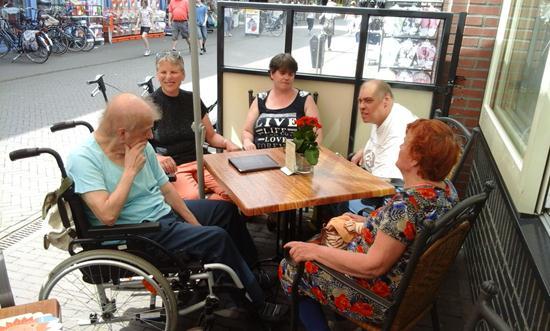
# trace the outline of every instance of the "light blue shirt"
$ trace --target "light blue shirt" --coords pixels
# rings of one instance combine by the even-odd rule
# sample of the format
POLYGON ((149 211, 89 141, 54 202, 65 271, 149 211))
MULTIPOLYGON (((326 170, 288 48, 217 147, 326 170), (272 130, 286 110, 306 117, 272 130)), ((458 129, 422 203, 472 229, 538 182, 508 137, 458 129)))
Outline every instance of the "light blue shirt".
POLYGON ((200 26, 205 26, 206 24, 207 7, 205 5, 201 4, 196 7, 196 15, 197 25, 200 26))
MULTIPOLYGON (((169 181, 157 160, 153 147, 148 142, 144 151, 146 159, 144 166, 136 176, 126 201, 115 224, 133 224, 140 223, 145 220, 156 221, 171 211, 171 207, 166 203, 160 187, 169 181)), ((70 153, 67 160, 67 166, 68 176, 72 178, 75 184, 75 192, 81 194, 94 191, 106 191, 110 194, 114 191, 122 175, 124 168, 110 161, 92 135, 84 144, 70 153)), ((102 225, 97 217, 86 206, 86 214, 92 225, 102 225)))

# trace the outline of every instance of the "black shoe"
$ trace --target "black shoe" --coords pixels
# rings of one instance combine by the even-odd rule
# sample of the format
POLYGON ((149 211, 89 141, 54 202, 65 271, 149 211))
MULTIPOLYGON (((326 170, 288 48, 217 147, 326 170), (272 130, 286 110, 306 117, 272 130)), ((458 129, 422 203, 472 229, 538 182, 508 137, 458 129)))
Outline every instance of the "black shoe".
POLYGON ((206 49, 204 46, 202 49, 203 53, 206 53, 206 49))
POLYGON ((266 302, 257 310, 259 316, 261 320, 269 322, 279 322, 283 320, 285 316, 288 312, 289 308, 287 305, 282 304, 278 304, 266 302))

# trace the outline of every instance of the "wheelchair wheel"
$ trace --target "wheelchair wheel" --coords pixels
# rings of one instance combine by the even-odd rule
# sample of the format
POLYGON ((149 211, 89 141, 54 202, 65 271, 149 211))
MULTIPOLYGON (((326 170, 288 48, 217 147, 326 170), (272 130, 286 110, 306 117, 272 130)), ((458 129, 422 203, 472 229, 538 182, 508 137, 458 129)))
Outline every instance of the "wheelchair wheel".
POLYGON ((124 252, 108 250, 93 250, 79 253, 65 260, 53 269, 40 291, 39 300, 54 298, 58 300, 61 306, 62 322, 65 330, 162 330, 175 331, 177 327, 177 304, 175 296, 167 280, 157 268, 141 258, 124 252))

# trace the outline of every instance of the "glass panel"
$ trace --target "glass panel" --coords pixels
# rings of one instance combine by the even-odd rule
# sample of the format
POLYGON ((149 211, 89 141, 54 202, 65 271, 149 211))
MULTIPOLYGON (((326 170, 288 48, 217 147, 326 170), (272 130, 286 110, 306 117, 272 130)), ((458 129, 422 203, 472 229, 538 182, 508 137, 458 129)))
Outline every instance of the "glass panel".
POLYGON ((529 136, 534 113, 541 86, 542 77, 546 63, 550 41, 550 4, 540 4, 535 0, 528 0, 521 3, 513 3, 514 13, 507 19, 505 36, 503 42, 503 50, 499 63, 495 92, 491 100, 491 107, 507 131, 515 146, 523 156, 529 136))
POLYGON ((226 8, 226 14, 224 18, 225 29, 224 52, 224 60, 226 66, 236 66, 244 68, 268 70, 270 59, 276 54, 284 52, 285 31, 286 17, 282 11, 266 11, 254 9, 239 9, 226 8))
POLYGON ((363 77, 382 79, 391 81, 410 82, 421 84, 434 84, 435 74, 437 70, 438 49, 443 23, 440 19, 394 17, 370 17, 367 35, 367 47, 363 77))
POLYGON ((330 75, 337 76, 354 77, 355 73, 358 51, 358 41, 355 36, 358 32, 360 28, 361 16, 351 15, 341 15, 329 13, 324 14, 308 12, 295 12, 294 20, 292 54, 299 64, 299 73, 314 73, 322 75, 330 75))

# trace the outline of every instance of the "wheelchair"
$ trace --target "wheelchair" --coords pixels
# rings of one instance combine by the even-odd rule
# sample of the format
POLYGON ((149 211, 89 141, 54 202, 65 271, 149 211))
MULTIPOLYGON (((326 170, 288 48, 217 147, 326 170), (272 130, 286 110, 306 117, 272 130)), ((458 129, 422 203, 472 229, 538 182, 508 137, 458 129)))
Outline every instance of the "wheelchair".
POLYGON ((211 329, 215 322, 224 324, 223 319, 238 320, 237 325, 242 325, 244 316, 232 316, 220 315, 221 307, 220 293, 229 293, 246 307, 248 301, 244 286, 234 271, 228 266, 218 263, 203 264, 190 260, 181 254, 175 255, 143 235, 160 229, 157 222, 146 222, 134 225, 90 226, 84 212, 84 203, 80 196, 74 192, 74 183, 67 175, 60 154, 49 148, 30 148, 13 151, 8 155, 12 161, 47 154, 55 158, 62 177, 61 187, 53 194, 52 202, 58 209, 60 219, 70 238, 68 250, 71 256, 57 265, 49 274, 39 293, 39 300, 54 298, 60 302, 64 329, 69 330, 107 329, 112 330, 180 330, 179 317, 199 313, 198 323, 206 330, 211 329), (226 285, 218 282, 221 274, 231 281, 226 285))

